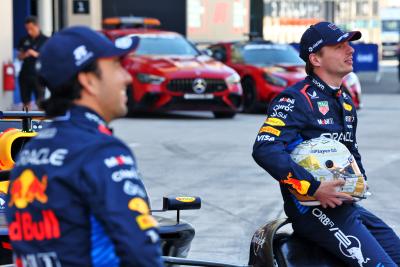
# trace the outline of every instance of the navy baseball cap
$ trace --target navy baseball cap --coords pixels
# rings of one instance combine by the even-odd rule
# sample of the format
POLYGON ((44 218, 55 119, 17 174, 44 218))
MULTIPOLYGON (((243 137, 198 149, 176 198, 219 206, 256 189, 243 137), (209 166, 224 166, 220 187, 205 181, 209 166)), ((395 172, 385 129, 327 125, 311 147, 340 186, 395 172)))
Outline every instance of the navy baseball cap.
POLYGON ((316 24, 309 27, 303 34, 300 41, 300 57, 307 63, 310 54, 319 51, 323 47, 327 45, 334 45, 343 42, 348 41, 352 41, 357 40, 361 38, 361 32, 357 31, 345 32, 343 31, 333 23, 329 22, 320 22, 316 24))
POLYGON ((101 34, 85 26, 73 26, 62 30, 53 35, 41 48, 36 67, 39 75, 44 80, 51 90, 56 88, 62 85, 71 79, 75 75, 89 64, 100 58, 119 57, 127 54, 138 46, 139 41, 139 37, 123 37, 116 39, 114 43, 101 34))

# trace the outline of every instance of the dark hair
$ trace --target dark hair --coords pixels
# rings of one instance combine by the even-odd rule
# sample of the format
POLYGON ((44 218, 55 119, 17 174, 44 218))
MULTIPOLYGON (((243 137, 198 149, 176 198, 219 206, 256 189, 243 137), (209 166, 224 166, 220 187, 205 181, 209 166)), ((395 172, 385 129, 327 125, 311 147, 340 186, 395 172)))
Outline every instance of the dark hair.
MULTIPOLYGON (((310 61, 309 58, 306 62, 305 70, 307 74, 308 75, 312 75, 314 72, 314 67, 310 61)), ((316 54, 320 56, 322 56, 322 50, 320 50, 315 53, 316 54)))
MULTIPOLYGON (((44 100, 39 103, 40 108, 43 109, 48 116, 52 117, 64 115, 69 108, 73 105, 73 101, 81 97, 82 86, 77 78, 79 73, 62 85, 55 88, 49 87, 45 80, 41 79, 42 84, 48 87, 51 92, 50 98, 44 100)), ((93 72, 97 77, 101 78, 101 72, 98 65, 98 61, 97 60, 88 64, 84 69, 80 71, 86 73, 93 72)))
POLYGON ((313 73, 313 66, 310 62, 309 60, 306 61, 305 70, 307 75, 312 75, 313 73))
POLYGON ((25 21, 25 24, 33 23, 33 24, 37 25, 38 23, 37 17, 33 16, 28 16, 27 18, 26 16, 24 23, 25 21))

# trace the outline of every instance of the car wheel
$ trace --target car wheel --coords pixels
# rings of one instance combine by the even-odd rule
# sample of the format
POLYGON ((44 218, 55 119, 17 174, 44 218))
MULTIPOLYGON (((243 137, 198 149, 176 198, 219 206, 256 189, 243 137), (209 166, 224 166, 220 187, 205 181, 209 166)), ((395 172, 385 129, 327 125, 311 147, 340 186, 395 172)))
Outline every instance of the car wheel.
POLYGON ((131 85, 129 85, 127 89, 126 96, 127 94, 127 107, 128 111, 127 116, 129 117, 134 115, 135 113, 135 109, 137 104, 136 103, 133 97, 133 90, 131 85))
POLYGON ((215 118, 219 119, 226 118, 233 118, 236 114, 236 112, 213 112, 215 118))
POLYGON ((243 93, 243 108, 244 112, 249 113, 254 112, 256 111, 257 97, 256 90, 254 82, 251 78, 246 78, 242 81, 243 93))

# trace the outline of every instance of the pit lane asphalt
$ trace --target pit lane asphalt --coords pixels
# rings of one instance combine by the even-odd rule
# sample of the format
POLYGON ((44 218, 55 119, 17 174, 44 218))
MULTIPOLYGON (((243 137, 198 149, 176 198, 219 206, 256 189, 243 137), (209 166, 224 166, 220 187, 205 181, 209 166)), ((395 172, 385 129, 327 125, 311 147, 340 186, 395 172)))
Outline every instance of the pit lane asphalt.
MULTIPOLYGON (((223 261, 239 264, 247 264, 250 240, 255 230, 266 222, 280 216, 284 216, 278 183, 255 163, 251 156, 252 146, 258 131, 265 118, 263 114, 239 114, 233 119, 214 119, 210 113, 177 112, 173 114, 148 116, 117 120, 112 123, 115 134, 127 143, 135 153, 144 182, 150 195, 153 209, 160 209, 162 204, 162 196, 180 194, 201 196, 203 202, 200 210, 181 212, 181 218, 191 223, 196 228, 196 235, 189 256, 198 259, 223 261)), ((357 138, 367 173, 372 196, 360 203, 382 218, 400 235, 400 178, 399 174, 400 162, 400 93, 368 93, 363 96, 364 107, 359 112, 359 123, 357 138)), ((167 212, 166 217, 175 218, 175 212, 167 212)), ((369 84, 378 90, 383 84, 369 84)))

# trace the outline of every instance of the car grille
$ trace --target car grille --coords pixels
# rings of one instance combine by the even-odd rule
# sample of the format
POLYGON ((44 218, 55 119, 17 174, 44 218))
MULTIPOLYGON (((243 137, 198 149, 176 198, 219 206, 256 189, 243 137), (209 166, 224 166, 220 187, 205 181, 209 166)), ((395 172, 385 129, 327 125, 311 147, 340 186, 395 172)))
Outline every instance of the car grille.
MULTIPOLYGON (((167 86, 168 90, 175 92, 192 93, 194 93, 193 87, 193 83, 195 79, 174 79, 168 82, 167 86)), ((223 79, 204 79, 206 83, 206 89, 204 93, 210 93, 219 92, 227 89, 227 85, 223 79)))

